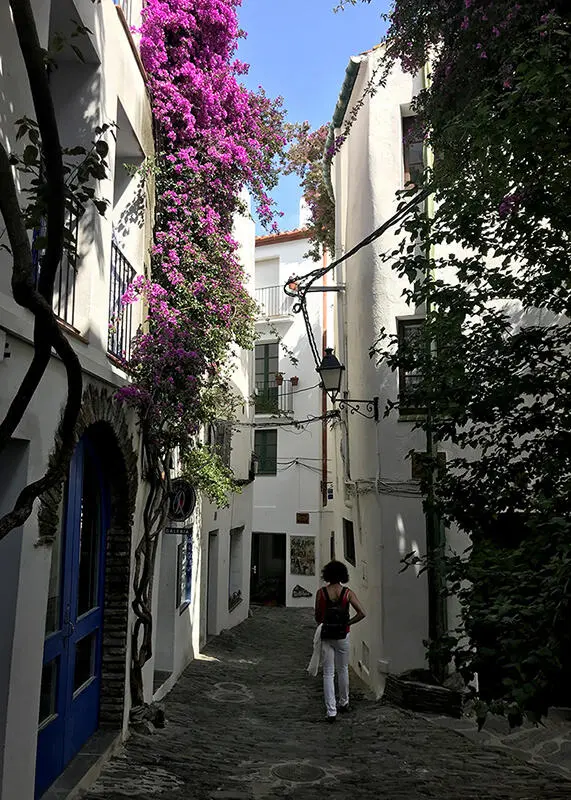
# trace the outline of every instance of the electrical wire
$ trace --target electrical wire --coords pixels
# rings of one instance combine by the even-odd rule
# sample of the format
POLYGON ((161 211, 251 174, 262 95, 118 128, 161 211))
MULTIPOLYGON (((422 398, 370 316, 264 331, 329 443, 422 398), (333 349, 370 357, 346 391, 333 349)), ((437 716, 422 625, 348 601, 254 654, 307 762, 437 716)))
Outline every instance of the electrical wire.
POLYGON ((291 310, 295 313, 302 313, 309 343, 317 368, 321 362, 317 344, 310 323, 306 297, 314 283, 329 272, 383 235, 386 231, 403 220, 413 208, 426 199, 432 193, 432 189, 424 189, 402 206, 397 212, 379 227, 351 249, 343 256, 334 261, 326 267, 317 268, 302 276, 291 276, 284 286, 284 292, 289 296, 298 299, 291 310))

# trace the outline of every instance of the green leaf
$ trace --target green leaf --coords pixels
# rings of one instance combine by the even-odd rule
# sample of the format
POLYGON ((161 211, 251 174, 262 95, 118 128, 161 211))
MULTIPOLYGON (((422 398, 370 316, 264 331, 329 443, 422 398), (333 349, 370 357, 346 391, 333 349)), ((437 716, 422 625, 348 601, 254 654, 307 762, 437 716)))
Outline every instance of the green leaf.
POLYGON ((108 202, 104 200, 98 199, 94 199, 92 201, 96 208, 98 212, 101 216, 105 216, 106 211, 108 206, 108 202))
POLYGON ((31 166, 37 163, 39 152, 38 148, 35 146, 30 144, 24 149, 23 156, 23 163, 27 166, 31 166))
POLYGON ((99 156, 103 158, 107 156, 109 151, 109 147, 107 143, 102 140, 98 140, 95 144, 95 149, 99 156))

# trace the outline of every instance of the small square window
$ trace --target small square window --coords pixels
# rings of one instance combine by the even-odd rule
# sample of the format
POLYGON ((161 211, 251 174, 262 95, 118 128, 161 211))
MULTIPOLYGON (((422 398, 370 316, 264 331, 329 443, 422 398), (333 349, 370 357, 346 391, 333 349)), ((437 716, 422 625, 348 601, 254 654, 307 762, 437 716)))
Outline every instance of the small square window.
POLYGON ((273 430, 257 430, 255 433, 254 448, 257 459, 258 467, 257 471, 258 475, 277 475, 277 430, 273 430))
POLYGON ((344 559, 355 567, 356 564, 356 554, 353 522, 343 518, 344 559))

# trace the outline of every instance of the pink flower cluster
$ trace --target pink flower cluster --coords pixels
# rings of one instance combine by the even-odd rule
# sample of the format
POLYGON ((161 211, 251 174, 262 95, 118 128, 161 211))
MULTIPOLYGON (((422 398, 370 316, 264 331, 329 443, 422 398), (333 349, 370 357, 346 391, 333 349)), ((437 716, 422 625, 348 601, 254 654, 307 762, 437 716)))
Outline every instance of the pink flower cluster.
POLYGON ((158 130, 156 171, 157 206, 151 278, 138 277, 122 297, 124 305, 142 298, 149 312, 144 331, 136 336, 131 363, 134 385, 119 393, 122 399, 137 406, 156 433, 168 427, 170 443, 184 444, 206 414, 202 404, 202 391, 217 379, 231 343, 249 343, 254 306, 245 289, 244 276, 232 230, 242 190, 247 187, 257 203, 259 215, 269 223, 272 218, 272 202, 268 193, 277 181, 277 161, 285 143, 281 100, 271 101, 262 90, 250 92, 238 81, 248 68, 234 57, 240 31, 236 10, 239 0, 146 0, 141 29, 141 55, 149 80, 153 111, 158 130))

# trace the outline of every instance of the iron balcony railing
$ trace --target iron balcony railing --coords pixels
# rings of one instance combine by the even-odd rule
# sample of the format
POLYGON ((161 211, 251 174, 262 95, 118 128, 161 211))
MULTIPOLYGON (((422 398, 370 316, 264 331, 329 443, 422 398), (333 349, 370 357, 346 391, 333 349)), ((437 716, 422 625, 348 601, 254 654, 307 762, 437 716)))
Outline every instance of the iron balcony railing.
POLYGON ((115 357, 128 362, 130 358, 132 333, 132 304, 123 305, 122 298, 127 289, 134 279, 136 272, 113 240, 111 252, 110 288, 109 301, 109 319, 108 352, 115 357))
MULTIPOLYGON (((65 215, 64 247, 62 259, 55 274, 52 308, 57 317, 72 327, 75 327, 75 303, 78 260, 78 244, 79 222, 82 211, 81 206, 74 201, 70 201, 66 204, 65 215)), ((32 254, 35 273, 36 285, 40 276, 42 259, 45 253, 45 249, 33 247, 32 254)), ((33 246, 47 235, 46 223, 44 219, 39 227, 33 232, 33 246)))
POLYGON ((284 380, 282 384, 278 385, 275 381, 269 381, 262 383, 256 383, 255 406, 255 414, 268 414, 273 415, 293 413, 293 387, 290 380, 284 380))
POLYGON ((284 293, 282 285, 256 289, 255 294, 257 303, 259 307, 258 316, 263 318, 288 316, 292 314, 293 299, 284 293))

